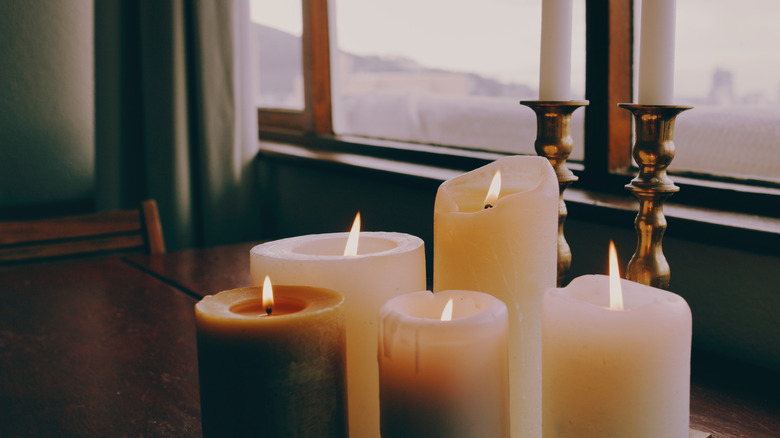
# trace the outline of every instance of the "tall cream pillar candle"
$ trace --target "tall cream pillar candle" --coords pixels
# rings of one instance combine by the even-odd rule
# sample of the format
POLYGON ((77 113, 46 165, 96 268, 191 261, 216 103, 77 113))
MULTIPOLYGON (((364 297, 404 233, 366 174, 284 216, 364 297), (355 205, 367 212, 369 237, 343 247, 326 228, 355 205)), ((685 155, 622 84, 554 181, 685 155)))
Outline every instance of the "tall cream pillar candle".
POLYGON ((676 0, 643 0, 641 10, 641 26, 639 72, 639 84, 638 103, 649 105, 673 105, 675 38, 676 14, 676 0))
POLYGON ((624 310, 610 310, 609 276, 591 275, 576 278, 565 288, 549 290, 545 295, 543 309, 543 426, 545 438, 578 437, 687 438, 689 433, 690 368, 692 324, 691 313, 685 300, 673 293, 621 279, 624 310))
POLYGON ((540 82, 539 99, 545 101, 565 101, 571 99, 570 87, 571 83, 571 53, 572 31, 572 0, 542 0, 542 9, 541 49, 540 60, 540 82))
POLYGON ((487 294, 473 291, 445 291, 434 294, 427 291, 419 291, 392 298, 381 309, 379 319, 379 350, 381 431, 383 438, 428 438, 432 437, 465 438, 481 437, 500 438, 509 436, 507 346, 507 308, 501 300, 487 294), (451 320, 442 320, 443 314, 449 300, 452 300, 451 320))
POLYGON ((381 232, 360 232, 358 256, 343 256, 349 233, 337 233, 301 236, 264 243, 253 248, 250 254, 250 270, 253 285, 261 284, 267 274, 277 283, 322 287, 340 292, 345 298, 344 306, 347 344, 347 381, 350 436, 370 438, 379 436, 379 394, 377 356, 377 315, 381 306, 389 299, 398 295, 426 289, 424 244, 420 238, 406 234, 381 232))
POLYGON ((510 420, 512 437, 541 437, 541 305, 544 291, 556 285, 557 267, 558 183, 554 170, 545 157, 512 156, 503 158, 478 169, 444 182, 439 188, 436 196, 434 218, 434 291, 453 289, 476 290, 491 294, 505 302, 509 312, 510 420), (485 198, 496 171, 500 171, 502 183, 498 199, 492 208, 485 208, 485 198))

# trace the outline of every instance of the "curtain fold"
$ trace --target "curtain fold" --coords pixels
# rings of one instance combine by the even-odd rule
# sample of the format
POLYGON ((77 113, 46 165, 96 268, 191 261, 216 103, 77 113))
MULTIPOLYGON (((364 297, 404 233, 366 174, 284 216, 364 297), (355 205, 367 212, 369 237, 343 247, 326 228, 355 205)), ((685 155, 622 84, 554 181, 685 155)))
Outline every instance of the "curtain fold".
POLYGON ((97 201, 99 208, 133 207, 144 198, 155 198, 159 206, 167 245, 172 249, 234 242, 253 238, 257 234, 258 210, 252 195, 254 184, 252 159, 257 151, 256 112, 252 104, 253 44, 247 0, 142 0, 138 2, 96 2, 96 149, 97 201), (102 46, 97 47, 100 38, 107 38, 102 46))

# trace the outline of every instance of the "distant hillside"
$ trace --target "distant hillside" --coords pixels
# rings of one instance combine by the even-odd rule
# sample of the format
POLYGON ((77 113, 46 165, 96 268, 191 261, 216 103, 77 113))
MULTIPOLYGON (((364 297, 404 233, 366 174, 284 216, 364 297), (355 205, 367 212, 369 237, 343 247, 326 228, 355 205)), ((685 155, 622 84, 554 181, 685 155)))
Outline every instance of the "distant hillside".
MULTIPOLYGON (((260 58, 275 60, 270 63, 261 62, 260 79, 261 89, 277 91, 283 93, 292 93, 295 82, 295 72, 302 72, 302 51, 299 37, 273 28, 255 23, 260 58)), ((342 55, 349 57, 350 73, 416 73, 445 72, 445 70, 428 68, 411 59, 400 57, 362 56, 342 52, 342 55)), ((535 91, 526 85, 505 83, 473 73, 446 71, 450 73, 460 73, 467 76, 470 84, 470 95, 498 97, 526 98, 535 96, 535 91)))
POLYGON ((274 90, 281 94, 292 94, 295 82, 295 72, 302 72, 302 50, 300 38, 296 36, 270 27, 254 23, 256 28, 257 44, 260 60, 272 60, 272 62, 260 62, 260 90, 274 90))

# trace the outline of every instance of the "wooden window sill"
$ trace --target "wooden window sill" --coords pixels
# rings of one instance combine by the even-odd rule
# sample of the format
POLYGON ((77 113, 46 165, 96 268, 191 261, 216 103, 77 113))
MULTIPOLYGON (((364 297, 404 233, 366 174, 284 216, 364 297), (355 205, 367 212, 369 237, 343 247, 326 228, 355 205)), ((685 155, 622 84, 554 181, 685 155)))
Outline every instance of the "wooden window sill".
MULTIPOLYGON (((324 169, 337 169, 341 172, 349 172, 367 177, 409 181, 435 193, 436 188, 445 180, 499 158, 502 154, 480 151, 470 151, 429 145, 405 144, 390 141, 316 136, 302 136, 278 132, 265 136, 269 140, 262 140, 259 155, 262 159, 292 163, 324 169)), ((673 197, 665 203, 664 212, 669 225, 665 236, 765 254, 775 254, 780 244, 780 218, 765 215, 744 213, 675 203, 673 197)), ((637 214, 637 201, 626 191, 619 190, 631 179, 627 175, 622 183, 615 178, 609 182, 618 182, 608 191, 595 190, 587 185, 580 188, 576 182, 564 192, 570 218, 630 229, 637 214)), ((577 173, 583 167, 573 162, 570 166, 577 173)))

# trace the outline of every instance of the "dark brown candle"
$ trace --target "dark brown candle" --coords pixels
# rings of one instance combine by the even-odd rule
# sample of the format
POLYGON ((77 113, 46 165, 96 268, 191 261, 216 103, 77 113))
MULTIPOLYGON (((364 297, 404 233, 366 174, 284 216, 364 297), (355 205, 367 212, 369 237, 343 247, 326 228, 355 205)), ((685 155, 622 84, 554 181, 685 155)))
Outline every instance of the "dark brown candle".
POLYGON ((313 437, 347 437, 345 334, 343 312, 343 297, 338 293, 327 289, 295 286, 274 286, 275 297, 272 311, 269 315, 261 298, 262 287, 254 287, 230 290, 206 297, 195 306, 203 431, 204 436, 313 437))

